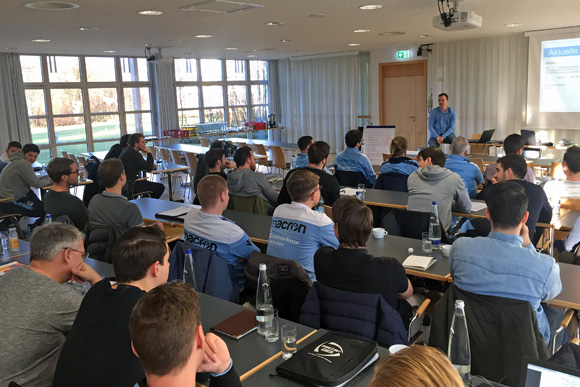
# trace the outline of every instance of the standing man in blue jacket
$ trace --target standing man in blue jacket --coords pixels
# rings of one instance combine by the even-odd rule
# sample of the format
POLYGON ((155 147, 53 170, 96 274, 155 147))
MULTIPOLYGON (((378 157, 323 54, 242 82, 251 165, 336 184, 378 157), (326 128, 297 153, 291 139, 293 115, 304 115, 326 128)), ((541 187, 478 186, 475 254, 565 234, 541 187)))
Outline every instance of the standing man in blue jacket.
POLYGON ((445 92, 438 95, 438 101, 439 107, 432 110, 429 117, 428 128, 430 136, 428 143, 428 146, 438 146, 443 142, 451 144, 455 137, 454 131, 456 126, 456 112, 448 106, 448 96, 445 92))
POLYGON ((359 150, 362 143, 363 132, 357 129, 355 129, 347 132, 345 136, 345 144, 347 148, 336 156, 334 163, 335 170, 351 172, 361 172, 372 186, 375 184, 377 178, 370 161, 366 155, 359 150))

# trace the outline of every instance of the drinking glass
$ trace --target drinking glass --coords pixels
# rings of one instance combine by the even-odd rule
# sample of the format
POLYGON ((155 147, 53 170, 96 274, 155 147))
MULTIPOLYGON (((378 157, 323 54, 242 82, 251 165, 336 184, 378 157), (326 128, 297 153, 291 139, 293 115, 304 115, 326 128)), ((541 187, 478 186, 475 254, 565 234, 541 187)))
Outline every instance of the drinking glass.
POLYGON ((266 325, 265 330, 265 338, 267 342, 276 342, 279 338, 279 332, 278 311, 275 309, 269 309, 264 311, 266 321, 270 323, 266 325))
POLYGON ((428 254, 432 252, 432 243, 429 237, 429 232, 424 232, 420 235, 422 235, 422 252, 428 254))
POLYGON ((297 348, 296 339, 297 339, 296 326, 292 324, 286 324, 281 327, 282 347, 282 356, 284 360, 289 359, 296 352, 297 348))

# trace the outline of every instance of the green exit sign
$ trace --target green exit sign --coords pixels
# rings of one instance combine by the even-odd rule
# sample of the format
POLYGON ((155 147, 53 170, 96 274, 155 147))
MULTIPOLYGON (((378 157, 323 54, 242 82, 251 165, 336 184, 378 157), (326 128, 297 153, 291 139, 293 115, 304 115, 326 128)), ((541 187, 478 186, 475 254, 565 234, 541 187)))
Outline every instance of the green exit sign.
POLYGON ((404 50, 400 51, 397 51, 397 58, 398 60, 405 59, 409 59, 410 55, 410 50, 404 50))

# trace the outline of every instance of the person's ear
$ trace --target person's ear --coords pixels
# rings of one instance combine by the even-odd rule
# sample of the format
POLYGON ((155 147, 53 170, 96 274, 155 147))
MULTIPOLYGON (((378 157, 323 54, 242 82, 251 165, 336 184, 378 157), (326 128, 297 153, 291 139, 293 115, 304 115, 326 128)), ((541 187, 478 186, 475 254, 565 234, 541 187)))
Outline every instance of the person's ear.
POLYGON ((195 342, 195 346, 198 350, 203 351, 205 342, 205 337, 203 331, 202 325, 200 324, 196 327, 195 342))
POLYGON ((526 223, 529 217, 529 211, 526 211, 523 216, 521 223, 524 224, 526 223))
POLYGON ((339 234, 338 227, 337 223, 334 223, 333 228, 335 237, 336 237, 338 241, 339 238, 339 234))
POLYGON ((131 341, 131 345, 132 351, 137 358, 139 358, 139 356, 134 346, 133 341, 131 341))
POLYGON ((487 208, 486 206, 486 217, 491 223, 491 216, 489 210, 488 206, 487 208))
POLYGON ((155 261, 149 268, 149 270, 151 274, 153 277, 157 277, 159 276, 160 268, 159 269, 160 264, 159 261, 155 261))

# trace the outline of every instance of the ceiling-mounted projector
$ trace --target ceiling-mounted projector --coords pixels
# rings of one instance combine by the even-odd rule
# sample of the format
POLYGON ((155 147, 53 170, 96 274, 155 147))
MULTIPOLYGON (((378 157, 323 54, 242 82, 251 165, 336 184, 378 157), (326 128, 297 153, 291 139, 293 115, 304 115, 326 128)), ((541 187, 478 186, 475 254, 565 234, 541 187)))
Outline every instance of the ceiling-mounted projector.
POLYGON ((456 31, 473 29, 482 27, 482 17, 474 12, 458 11, 448 18, 451 22, 450 26, 446 26, 441 16, 439 15, 434 16, 433 21, 433 27, 446 31, 456 31))
POLYGON ((164 57, 161 52, 161 48, 158 48, 156 53, 151 53, 151 47, 146 47, 145 52, 146 59, 148 62, 162 64, 172 64, 173 62, 173 58, 169 57, 164 57))

